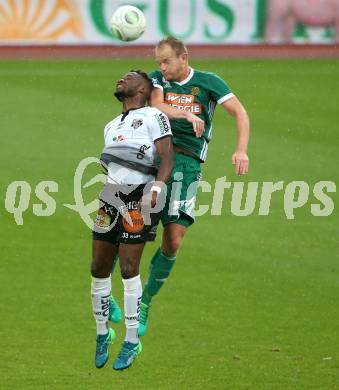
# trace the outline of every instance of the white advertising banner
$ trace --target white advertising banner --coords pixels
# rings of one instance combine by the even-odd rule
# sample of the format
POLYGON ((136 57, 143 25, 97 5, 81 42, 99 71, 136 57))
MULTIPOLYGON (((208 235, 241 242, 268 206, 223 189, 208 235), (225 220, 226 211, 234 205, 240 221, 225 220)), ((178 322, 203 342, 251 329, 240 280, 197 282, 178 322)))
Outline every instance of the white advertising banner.
POLYGON ((281 42, 285 39, 299 40, 305 42, 331 42, 334 36, 334 31, 331 27, 332 22, 326 19, 326 15, 318 13, 324 12, 324 4, 326 0, 322 0, 322 12, 314 8, 314 14, 321 19, 316 24, 313 17, 311 24, 316 25, 316 30, 299 22, 303 20, 302 9, 298 10, 296 5, 301 0, 221 0, 130 0, 126 1, 116 0, 0 0, 0 45, 37 44, 58 45, 77 44, 121 44, 109 31, 109 19, 115 9, 119 6, 125 4, 135 5, 143 11, 146 17, 147 25, 144 35, 139 39, 131 44, 153 44, 163 37, 172 34, 190 44, 248 44, 262 42, 266 39, 271 39, 275 42, 281 42), (270 33, 272 37, 265 38, 266 25, 273 21, 270 25, 284 26, 284 15, 280 14, 279 1, 290 5, 290 13, 295 12, 295 23, 290 37, 283 36, 273 28, 270 33))

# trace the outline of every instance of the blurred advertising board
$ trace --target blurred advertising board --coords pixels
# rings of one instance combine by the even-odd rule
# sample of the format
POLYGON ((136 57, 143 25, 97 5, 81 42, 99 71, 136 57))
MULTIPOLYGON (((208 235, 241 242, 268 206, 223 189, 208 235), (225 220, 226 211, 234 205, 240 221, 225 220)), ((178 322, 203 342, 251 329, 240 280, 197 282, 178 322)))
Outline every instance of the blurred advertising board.
POLYGON ((128 44, 153 44, 165 36, 173 35, 190 44, 252 44, 265 42, 274 43, 332 43, 335 39, 335 24, 339 25, 335 18, 335 14, 339 19, 339 0, 130 0, 126 1, 114 0, 0 0, 0 45, 87 45, 122 44, 109 32, 109 19, 114 10, 119 6, 127 3, 139 7, 145 14, 147 21, 147 27, 143 36, 135 42, 128 44))

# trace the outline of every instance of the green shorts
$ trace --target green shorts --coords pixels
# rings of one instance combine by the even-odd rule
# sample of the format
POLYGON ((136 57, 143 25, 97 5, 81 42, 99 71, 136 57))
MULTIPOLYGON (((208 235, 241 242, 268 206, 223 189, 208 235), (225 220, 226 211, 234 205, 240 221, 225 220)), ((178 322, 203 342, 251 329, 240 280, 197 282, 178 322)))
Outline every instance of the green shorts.
POLYGON ((201 178, 200 162, 193 157, 174 152, 175 164, 170 178, 167 183, 167 194, 165 207, 161 219, 162 223, 164 226, 170 223, 177 223, 187 227, 193 224, 195 219, 194 215, 194 211, 197 189, 199 181, 201 178))

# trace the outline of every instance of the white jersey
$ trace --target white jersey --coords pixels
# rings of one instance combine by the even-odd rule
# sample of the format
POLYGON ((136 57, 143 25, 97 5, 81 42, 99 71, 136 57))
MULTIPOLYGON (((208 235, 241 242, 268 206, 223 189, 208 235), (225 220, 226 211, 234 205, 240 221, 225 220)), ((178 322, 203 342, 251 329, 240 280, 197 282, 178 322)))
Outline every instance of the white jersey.
POLYGON ((142 184, 155 180, 156 170, 155 162, 156 154, 155 142, 160 139, 172 135, 170 124, 167 116, 157 109, 153 107, 142 107, 144 108, 132 109, 120 115, 106 125, 104 131, 104 136, 105 146, 101 156, 101 160, 108 171, 107 181, 110 183, 123 184, 142 184))

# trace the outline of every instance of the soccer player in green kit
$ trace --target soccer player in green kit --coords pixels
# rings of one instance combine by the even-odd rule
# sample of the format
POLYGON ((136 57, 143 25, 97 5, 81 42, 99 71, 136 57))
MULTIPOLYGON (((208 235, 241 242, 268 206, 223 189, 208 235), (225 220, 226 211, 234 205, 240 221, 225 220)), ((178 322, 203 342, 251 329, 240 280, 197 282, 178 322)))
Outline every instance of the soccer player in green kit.
POLYGON ((206 159, 212 128, 212 120, 215 107, 218 103, 236 120, 237 136, 236 150, 232 156, 232 161, 237 175, 247 174, 249 163, 247 149, 249 137, 249 120, 245 109, 224 81, 214 73, 195 70, 189 66, 187 50, 183 42, 173 37, 169 37, 159 42, 155 49, 155 56, 160 69, 148 74, 153 81, 154 88, 151 97, 151 105, 157 108, 169 117, 172 129, 175 158, 175 165, 167 185, 167 201, 162 217, 162 223, 164 227, 161 247, 155 253, 150 264, 148 279, 144 287, 140 309, 139 336, 143 336, 147 331, 149 311, 152 299, 158 292, 168 277, 176 260, 176 256, 188 228, 194 221, 193 211, 196 193, 196 185, 190 186, 191 183, 198 183, 201 173, 200 166, 206 159), (170 203, 172 188, 179 179, 182 186, 179 199, 170 203))
POLYGON ((188 228, 194 221, 193 211, 196 193, 196 188, 192 194, 192 187, 187 191, 191 183, 200 180, 200 166, 206 159, 208 148, 208 144, 211 138, 213 112, 218 103, 236 120, 237 134, 236 150, 232 156, 232 162, 235 167, 236 174, 243 175, 247 173, 249 164, 247 149, 249 137, 249 119, 245 109, 224 81, 214 73, 195 70, 190 67, 188 61, 188 52, 183 42, 173 37, 169 37, 159 42, 155 50, 155 56, 160 69, 149 74, 153 81, 154 89, 151 96, 151 105, 163 112, 169 117, 173 134, 173 140, 175 155, 175 165, 170 179, 167 183, 167 203, 162 218, 164 228, 161 247, 155 252, 150 265, 148 279, 144 288, 141 305, 139 329, 139 335, 143 336, 147 332, 148 316, 152 299, 158 292, 168 277, 175 262, 176 256, 188 228), (175 208, 178 213, 169 213, 170 207, 169 203, 175 178, 182 180, 180 199, 175 208))

